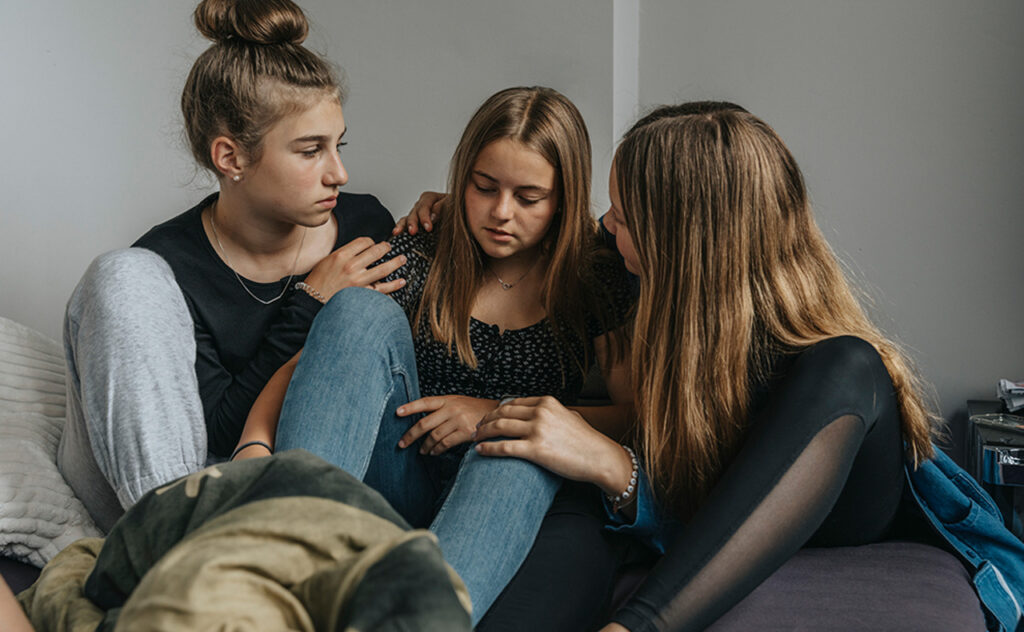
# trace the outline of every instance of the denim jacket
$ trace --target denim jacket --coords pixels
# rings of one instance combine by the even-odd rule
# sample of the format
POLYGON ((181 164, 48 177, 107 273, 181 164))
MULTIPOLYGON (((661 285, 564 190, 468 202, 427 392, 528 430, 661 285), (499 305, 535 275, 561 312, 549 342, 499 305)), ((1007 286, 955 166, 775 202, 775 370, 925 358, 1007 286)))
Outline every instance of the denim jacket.
POLYGON ((935 530, 948 542, 971 572, 975 589, 985 609, 988 629, 1003 632, 1024 631, 1024 544, 1005 528, 1002 516, 991 498, 972 477, 937 448, 934 458, 921 464, 916 470, 909 463, 905 468, 911 490, 922 511, 935 530))

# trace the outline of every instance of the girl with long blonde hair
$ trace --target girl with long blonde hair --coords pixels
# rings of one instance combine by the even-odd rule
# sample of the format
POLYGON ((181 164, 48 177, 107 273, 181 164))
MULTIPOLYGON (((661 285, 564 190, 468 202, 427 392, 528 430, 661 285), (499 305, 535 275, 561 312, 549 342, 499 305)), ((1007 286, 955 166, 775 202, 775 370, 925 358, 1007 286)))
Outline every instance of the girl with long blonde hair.
MULTIPOLYGON (((699 102, 660 108, 634 125, 617 149, 609 184, 612 207, 604 219, 629 270, 639 276, 640 289, 632 340, 632 377, 639 418, 634 432, 637 455, 581 424, 560 450, 541 441, 544 429, 525 421, 526 406, 510 403, 487 416, 477 436, 518 438, 477 444, 482 454, 521 457, 600 485, 609 495, 610 521, 641 536, 665 555, 605 630, 700 630, 710 624, 803 546, 864 544, 905 533, 904 456, 913 464, 930 458, 937 426, 903 354, 865 316, 813 219, 802 175, 788 149, 769 126, 734 103, 699 102)), ((573 415, 552 415, 564 424, 573 415)))

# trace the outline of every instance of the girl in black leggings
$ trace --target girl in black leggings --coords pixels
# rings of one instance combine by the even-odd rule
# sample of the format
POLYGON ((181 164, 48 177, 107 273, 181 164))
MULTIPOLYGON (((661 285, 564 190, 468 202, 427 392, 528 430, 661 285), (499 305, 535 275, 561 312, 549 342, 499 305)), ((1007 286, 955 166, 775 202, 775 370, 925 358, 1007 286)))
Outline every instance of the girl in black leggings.
POLYGON ((664 554, 637 592, 601 631, 698 630, 711 624, 803 546, 857 545, 885 539, 908 527, 911 506, 903 500, 903 462, 930 458, 936 424, 922 402, 921 391, 903 355, 865 317, 813 219, 800 170, 779 137, 765 123, 734 104, 702 102, 662 108, 637 123, 618 148, 610 180, 612 207, 604 220, 631 272, 639 276, 640 288, 633 339, 633 387, 638 414, 631 450, 596 432, 571 413, 545 400, 515 400, 485 416, 476 440, 501 436, 514 438, 476 444, 482 454, 528 458, 569 478, 595 484, 605 493, 605 509, 615 529, 636 534, 664 554))

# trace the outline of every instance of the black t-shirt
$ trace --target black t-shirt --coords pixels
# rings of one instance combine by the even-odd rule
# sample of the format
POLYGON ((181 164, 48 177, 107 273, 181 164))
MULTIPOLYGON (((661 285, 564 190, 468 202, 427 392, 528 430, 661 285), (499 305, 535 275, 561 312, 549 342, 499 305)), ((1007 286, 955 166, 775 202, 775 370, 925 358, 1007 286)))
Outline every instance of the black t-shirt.
MULTIPOLYGON (((228 456, 237 442, 252 404, 274 372, 302 347, 311 324, 322 305, 304 292, 289 288, 282 299, 266 306, 253 299, 241 286, 233 271, 219 257, 205 235, 200 212, 218 198, 215 193, 180 215, 153 228, 132 245, 155 251, 168 262, 182 291, 194 322, 197 347, 196 372, 207 425, 209 451, 217 455, 228 456)), ((334 212, 339 227, 335 249, 362 235, 380 241, 388 238, 395 220, 374 196, 340 193, 334 212)), ((246 286, 258 297, 268 300, 280 295, 289 279, 285 277, 275 283, 259 283, 245 279, 246 286)), ((291 279, 292 284, 305 278, 304 273, 291 279)))

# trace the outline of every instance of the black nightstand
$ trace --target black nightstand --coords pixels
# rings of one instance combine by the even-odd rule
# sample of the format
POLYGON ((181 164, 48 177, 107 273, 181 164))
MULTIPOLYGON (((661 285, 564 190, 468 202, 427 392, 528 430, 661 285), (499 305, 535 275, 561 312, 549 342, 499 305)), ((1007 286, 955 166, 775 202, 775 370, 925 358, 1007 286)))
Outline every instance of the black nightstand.
POLYGON ((980 415, 1006 412, 1002 401, 969 400, 967 404, 968 412, 967 445, 967 469, 992 496, 1003 515, 1006 526, 1024 541, 1024 526, 1022 522, 1024 514, 1024 431, 995 427, 976 422, 973 417, 980 415))

